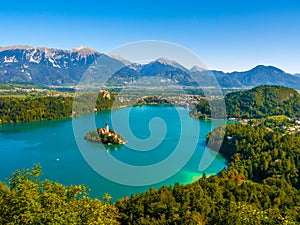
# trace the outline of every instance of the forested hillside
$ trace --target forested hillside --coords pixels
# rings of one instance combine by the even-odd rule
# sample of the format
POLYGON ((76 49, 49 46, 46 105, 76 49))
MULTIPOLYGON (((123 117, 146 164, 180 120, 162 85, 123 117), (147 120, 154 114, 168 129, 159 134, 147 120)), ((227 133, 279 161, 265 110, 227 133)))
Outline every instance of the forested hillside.
MULTIPOLYGON (((262 182, 274 184, 279 181, 284 181, 288 183, 292 186, 298 189, 300 188, 300 134, 298 133, 288 135, 277 132, 272 132, 263 127, 235 124, 226 127, 226 133, 220 152, 229 162, 229 168, 234 171, 244 175, 248 179, 258 182, 262 182)), ((225 129, 224 127, 218 127, 208 136, 218 136, 221 129, 225 129)))
MULTIPOLYGON (((300 156, 299 135, 284 135, 268 131, 263 128, 240 125, 229 125, 226 131, 225 140, 221 148, 221 152, 228 160, 229 169, 221 171, 218 175, 207 178, 205 176, 196 182, 188 185, 176 185, 172 187, 163 187, 158 190, 150 190, 143 194, 139 194, 120 200, 116 203, 121 215, 120 220, 121 224, 250 224, 299 224, 300 220, 299 165, 300 156)), ((218 135, 221 128, 217 128, 209 136, 218 135)))
POLYGON ((0 123, 6 123, 27 122, 49 120, 65 118, 68 118, 72 116, 77 116, 82 114, 91 112, 111 109, 114 102, 115 96, 110 94, 110 98, 106 98, 102 93, 90 93, 88 94, 82 94, 77 97, 73 106, 74 101, 74 97, 44 97, 24 98, 26 99, 11 97, 4 97, 0 98, 0 123))
POLYGON ((8 181, 10 188, 0 181, 0 224, 41 224, 39 225, 53 224, 118 224, 118 210, 113 204, 109 203, 110 195, 105 195, 103 200, 95 199, 91 199, 87 192, 88 188, 83 185, 77 185, 65 186, 59 183, 47 180, 41 180, 41 169, 38 164, 32 169, 20 170, 14 173, 8 181))
POLYGON ((235 92, 227 94, 225 98, 228 116, 233 117, 256 118, 261 118, 266 116, 281 115, 285 115, 292 118, 300 116, 300 95, 296 90, 289 88, 278 86, 262 86, 251 89, 251 90, 235 92))
MULTIPOLYGON (((261 118, 269 116, 280 115, 284 115, 293 118, 300 117, 300 95, 296 90, 289 88, 278 86, 260 86, 255 88, 248 90, 233 92, 226 95, 224 99, 225 100, 227 116, 229 117, 242 118, 261 118)), ((210 108, 221 104, 211 104, 205 99, 201 99, 194 109, 190 111, 191 116, 196 118, 205 119, 210 118, 212 109, 217 112, 221 109, 210 108)), ((217 99, 211 101, 221 101, 217 99)))

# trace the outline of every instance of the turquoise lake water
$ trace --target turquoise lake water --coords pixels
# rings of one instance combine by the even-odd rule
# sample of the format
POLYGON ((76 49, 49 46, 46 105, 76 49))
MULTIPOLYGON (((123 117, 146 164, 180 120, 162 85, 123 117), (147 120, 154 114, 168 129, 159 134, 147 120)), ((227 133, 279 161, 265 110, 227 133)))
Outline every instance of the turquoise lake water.
POLYGON ((168 106, 139 106, 109 111, 105 111, 95 114, 84 115, 73 119, 4 125, 0 125, 0 180, 7 178, 17 169, 32 167, 36 163, 42 165, 43 177, 66 184, 85 184, 91 189, 90 193, 92 197, 100 197, 105 193, 111 194, 114 200, 122 197, 129 196, 134 193, 143 192, 152 187, 156 188, 165 185, 173 185, 177 182, 183 184, 190 183, 198 179, 204 172, 208 175, 215 174, 226 167, 226 160, 219 155, 205 147, 205 137, 213 128, 224 124, 224 121, 198 121, 190 117, 187 109, 168 106), (120 147, 112 146, 104 146, 100 144, 87 142, 83 138, 86 133, 96 127, 103 127, 106 122, 117 132, 123 135, 129 144, 120 147), (200 162, 206 167, 204 171, 198 171, 200 162))

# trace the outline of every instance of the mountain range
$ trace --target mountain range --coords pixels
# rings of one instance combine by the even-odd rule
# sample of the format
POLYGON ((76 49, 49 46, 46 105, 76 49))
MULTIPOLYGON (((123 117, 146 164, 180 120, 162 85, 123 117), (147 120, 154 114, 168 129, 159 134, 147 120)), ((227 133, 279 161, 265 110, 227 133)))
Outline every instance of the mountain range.
POLYGON ((171 85, 196 86, 212 86, 217 81, 222 88, 248 88, 261 85, 279 85, 294 88, 300 90, 300 74, 292 75, 272 66, 268 66, 260 65, 248 71, 227 73, 220 71, 208 70, 195 66, 190 69, 186 68, 175 61, 164 58, 160 58, 146 64, 141 64, 133 63, 118 56, 110 56, 96 51, 87 47, 80 47, 70 50, 64 50, 44 47, 16 46, 10 47, 0 47, 0 82, 27 82, 42 85, 71 85, 76 84, 84 78, 85 82, 89 83, 93 83, 102 79, 106 85, 120 86, 129 85, 159 85, 164 86, 171 85))

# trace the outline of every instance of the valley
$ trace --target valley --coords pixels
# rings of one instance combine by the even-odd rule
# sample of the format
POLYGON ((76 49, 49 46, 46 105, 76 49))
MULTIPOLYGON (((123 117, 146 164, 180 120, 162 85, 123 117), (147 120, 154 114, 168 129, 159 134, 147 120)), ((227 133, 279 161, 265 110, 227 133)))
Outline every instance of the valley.
POLYGON ((300 1, 292 0, 263 1, 259 0, 244 1, 230 0, 210 1, 206 0, 166 1, 156 0, 98 1, 2 1, 0 9, 1 32, 0 39, 0 225, 216 225, 300 225, 300 44, 300 1))

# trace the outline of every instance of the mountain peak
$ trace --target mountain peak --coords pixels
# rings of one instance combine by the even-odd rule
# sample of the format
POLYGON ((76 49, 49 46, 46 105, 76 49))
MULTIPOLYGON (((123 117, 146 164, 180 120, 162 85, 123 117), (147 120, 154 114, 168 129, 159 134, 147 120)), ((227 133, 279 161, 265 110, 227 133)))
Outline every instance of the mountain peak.
POLYGON ((167 65, 170 66, 184 70, 186 70, 186 68, 174 60, 173 60, 166 58, 163 57, 159 58, 152 63, 159 63, 163 65, 167 65))
POLYGON ((167 58, 161 57, 157 59, 153 62, 158 62, 162 64, 171 65, 175 64, 174 65, 180 64, 178 63, 174 60, 169 59, 167 58))
POLYGON ((178 63, 175 61, 167 58, 161 57, 157 59, 154 61, 159 62, 163 64, 167 64, 178 63))
POLYGON ((79 46, 71 50, 74 52, 78 52, 89 53, 97 53, 99 52, 89 47, 85 46, 79 46))
POLYGON ((196 65, 194 66, 189 70, 192 72, 201 72, 205 71, 205 69, 196 65))
POLYGON ((269 66, 263 65, 258 65, 252 69, 252 71, 267 70, 271 70, 277 73, 285 73, 284 71, 274 66, 268 65, 269 66))

